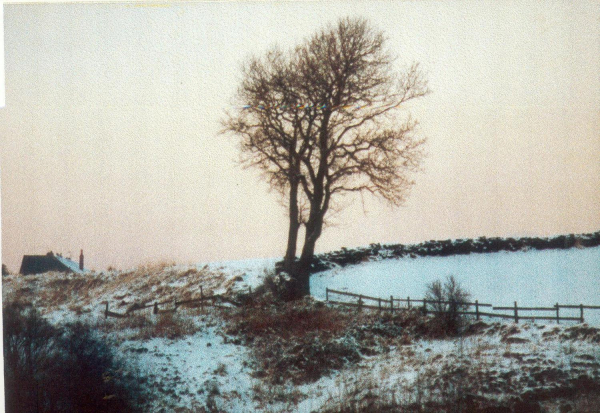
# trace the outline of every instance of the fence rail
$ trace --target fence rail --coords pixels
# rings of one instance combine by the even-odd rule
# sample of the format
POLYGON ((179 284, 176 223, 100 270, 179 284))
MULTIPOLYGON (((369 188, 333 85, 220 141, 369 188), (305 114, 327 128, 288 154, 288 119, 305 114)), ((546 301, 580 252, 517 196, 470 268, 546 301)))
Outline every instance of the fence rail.
POLYGON ((221 307, 226 307, 216 303, 221 302, 233 304, 235 306, 240 306, 240 303, 221 295, 204 295, 202 286, 200 288, 200 297, 177 301, 178 300, 156 301, 152 303, 142 304, 135 303, 125 310, 125 313, 114 312, 109 309, 109 302, 104 300, 105 307, 104 314, 106 318, 110 317, 117 318, 124 318, 137 311, 153 308, 153 314, 169 313, 176 312, 178 307, 183 306, 189 306, 196 304, 203 309, 204 306, 221 307), (162 309, 159 307, 172 305, 170 308, 162 309))
MULTIPOLYGON (((472 302, 463 303, 467 309, 474 307, 474 311, 458 311, 457 314, 468 315, 474 315, 478 321, 482 316, 493 318, 513 319, 517 323, 521 320, 552 320, 558 323, 561 321, 573 321, 584 322, 584 309, 600 309, 600 306, 563 304, 556 303, 553 307, 518 307, 516 300, 513 307, 496 307, 486 303, 480 303, 476 300, 472 302), (580 313, 579 317, 566 317, 560 315, 560 309, 579 309, 580 313), (552 316, 522 315, 518 312, 527 312, 531 311, 554 312, 556 313, 552 316), (494 311, 511 311, 512 314, 497 313, 480 311, 479 307, 486 307, 490 308, 494 311)), ((433 314, 445 312, 434 308, 428 308, 428 304, 433 307, 437 304, 438 309, 443 305, 451 304, 455 304, 455 302, 437 300, 402 298, 395 298, 392 296, 388 299, 347 292, 326 288, 326 302, 337 305, 369 309, 390 311, 392 313, 399 310, 410 309, 412 303, 422 303, 419 306, 415 305, 414 308, 420 308, 423 312, 433 314), (338 295, 357 298, 357 302, 330 300, 330 294, 338 295), (394 306, 394 303, 407 302, 407 307, 394 306), (377 305, 366 304, 364 300, 377 302, 377 305)))
MULTIPOLYGON (((436 304, 439 306, 447 304, 456 304, 450 301, 417 299, 411 299, 409 295, 406 299, 402 298, 395 298, 391 295, 389 300, 381 298, 346 292, 326 288, 326 302, 332 302, 329 298, 329 293, 359 298, 356 304, 339 301, 333 302, 339 305, 355 306, 359 308, 364 308, 382 310, 389 309, 392 313, 396 310, 402 310, 400 306, 394 306, 394 303, 399 303, 403 302, 407 303, 407 308, 410 309, 412 304, 417 303, 421 303, 422 305, 414 307, 419 307, 423 309, 423 311, 430 313, 437 313, 442 311, 427 308, 427 304, 436 304), (377 306, 364 304, 364 300, 377 301, 377 306)), ((474 303, 468 302, 463 304, 468 307, 475 307, 475 311, 471 312, 465 311, 458 313, 465 314, 474 314, 478 320, 482 312, 478 311, 480 307, 492 307, 492 304, 483 303, 479 303, 477 299, 474 303)))
MULTIPOLYGON (((337 290, 326 288, 326 297, 328 300, 328 294, 332 293, 366 299, 377 301, 388 304, 393 301, 393 302, 422 303, 429 303, 452 304, 448 301, 431 300, 419 299, 411 299, 410 296, 406 298, 393 298, 393 296, 390 296, 390 301, 383 298, 376 297, 372 297, 365 295, 339 291, 337 290)), ((488 307, 492 307, 492 304, 481 303, 475 302, 468 302, 464 304, 471 306, 488 307)))

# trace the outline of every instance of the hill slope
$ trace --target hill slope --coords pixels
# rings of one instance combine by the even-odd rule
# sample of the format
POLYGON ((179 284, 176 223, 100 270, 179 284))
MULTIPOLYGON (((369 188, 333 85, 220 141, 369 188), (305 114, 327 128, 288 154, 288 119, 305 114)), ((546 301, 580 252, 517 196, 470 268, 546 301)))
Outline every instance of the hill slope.
MULTIPOLYGON (((600 401, 595 395, 600 387, 600 330, 584 325, 477 322, 458 337, 440 337, 430 334, 431 319, 414 311, 395 314, 339 309, 309 300, 289 305, 274 302, 256 291, 266 275, 274 272, 276 259, 204 264, 192 266, 152 265, 128 271, 80 275, 56 273, 27 276, 11 275, 3 278, 3 299, 30 302, 57 326, 73 320, 83 321, 108 340, 141 372, 151 393, 145 412, 225 412, 266 411, 271 412, 418 411, 445 412, 459 403, 475 412, 494 411, 512 412, 533 411, 569 411, 594 412, 600 401), (122 314, 133 305, 198 297, 202 286, 203 294, 222 294, 230 298, 249 297, 249 304, 239 308, 180 308, 174 313, 152 314, 152 307, 119 319, 104 317, 104 302, 109 301, 111 310, 122 314), (315 360, 328 360, 328 369, 315 369, 315 360)), ((520 305, 551 305, 558 301, 600 305, 596 294, 600 289, 600 246, 584 248, 544 249, 523 248, 515 252, 489 252, 444 256, 404 255, 400 258, 378 251, 355 265, 339 265, 311 276, 311 289, 316 299, 325 299, 325 287, 384 297, 421 297, 428 282, 453 273, 476 299, 503 306, 517 300, 520 305)), ((586 321, 600 325, 590 311, 586 321)))

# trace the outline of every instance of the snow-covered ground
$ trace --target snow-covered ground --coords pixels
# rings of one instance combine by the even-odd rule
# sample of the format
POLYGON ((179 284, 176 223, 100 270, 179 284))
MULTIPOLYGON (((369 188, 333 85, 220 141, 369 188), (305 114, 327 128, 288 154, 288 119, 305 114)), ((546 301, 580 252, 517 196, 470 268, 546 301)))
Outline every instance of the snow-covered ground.
MULTIPOLYGON (((519 328, 507 325, 500 327, 496 324, 480 334, 457 339, 439 340, 422 340, 396 348, 388 353, 367 357, 357 364, 337 374, 320 379, 312 388, 325 390, 315 391, 303 402, 298 405, 298 412, 310 412, 316 406, 356 401, 369 397, 369 391, 386 400, 392 399, 405 404, 413 403, 418 393, 428 394, 429 400, 442 399, 449 396, 437 391, 427 391, 437 387, 431 385, 442 376, 452 377, 452 384, 456 391, 484 395, 501 403, 516 395, 540 391, 540 384, 548 390, 582 375, 598 375, 600 351, 597 343, 586 341, 567 341, 558 339, 555 333, 564 331, 562 327, 525 324, 519 328)), ((547 402, 548 411, 554 411, 547 402)))
MULTIPOLYGON (((396 298, 420 299, 424 296, 427 284, 438 279, 443 280, 451 274, 471 293, 473 300, 498 306, 513 306, 516 300, 519 307, 551 307, 556 304, 579 304, 600 306, 600 247, 581 249, 505 252, 459 255, 444 257, 427 257, 386 259, 325 271, 311 276, 311 294, 320 299, 325 299, 325 289, 327 288, 384 298, 392 295, 396 298)), ((586 324, 600 325, 600 310, 584 310, 586 324)), ((579 310, 560 309, 561 317, 579 317, 579 310)), ((520 315, 552 316, 552 313, 524 312, 520 315)))
MULTIPOLYGON (((595 375, 600 380, 600 349, 596 338, 569 336, 569 326, 537 323, 523 323, 515 327, 511 321, 485 326, 487 330, 466 338, 443 340, 412 339, 412 343, 399 345, 381 354, 365 355, 358 363, 334 372, 312 383, 294 386, 288 383, 274 385, 254 376, 252 348, 234 341, 235 337, 224 333, 226 323, 218 311, 199 314, 198 309, 181 309, 176 313, 183 323, 195 323, 188 333, 172 339, 161 336, 144 337, 143 331, 125 327, 130 319, 104 319, 102 301, 109 301, 113 310, 122 313, 133 303, 172 300, 186 294, 196 297, 202 284, 205 292, 229 294, 256 288, 273 268, 277 259, 257 259, 171 267, 142 268, 135 270, 102 274, 11 276, 3 278, 4 297, 31 300, 53 324, 82 319, 117 339, 119 352, 139 367, 156 397, 148 411, 204 411, 211 406, 226 412, 312 412, 344 402, 350 397, 359 400, 364 391, 408 403, 421 391, 418 387, 459 367, 474 377, 484 377, 478 392, 500 399, 510 393, 533 389, 545 380, 552 385, 565 386, 581 374, 595 375), (487 389, 484 385, 491 382, 507 388, 487 389)), ((499 306, 511 306, 516 300, 520 306, 551 306, 556 303, 600 305, 600 247, 582 249, 508 252, 451 256, 384 259, 325 271, 311 276, 311 291, 316 298, 324 301, 326 288, 383 297, 422 299, 427 283, 453 275, 477 300, 499 306)), ((586 323, 600 326, 600 310, 585 310, 586 323)), ((156 325, 160 317, 145 309, 140 315, 156 325)), ((579 316, 578 311, 561 310, 561 315, 579 316)))
POLYGON ((214 262, 203 264, 199 264, 198 268, 206 264, 211 271, 222 271, 232 275, 233 276, 242 276, 244 285, 242 286, 255 288, 262 283, 266 274, 274 271, 276 262, 280 260, 280 258, 263 258, 259 259, 236 260, 219 262, 214 262))
POLYGON ((204 328, 192 335, 176 340, 165 338, 153 338, 149 340, 128 340, 121 345, 121 350, 136 361, 143 376, 148 378, 150 387, 154 389, 157 396, 152 409, 170 411, 178 407, 198 411, 212 399, 215 406, 233 412, 250 411, 254 409, 252 401, 252 389, 260 380, 251 377, 252 370, 248 364, 250 349, 226 341, 216 326, 204 328))
POLYGON ((551 389, 567 386, 583 374, 599 378, 600 346, 592 340, 564 339, 565 326, 538 325, 526 323, 517 327, 510 324, 492 324, 478 334, 457 339, 433 340, 424 339, 392 348, 389 352, 365 357, 356 364, 323 377, 315 382, 301 385, 286 383, 278 385, 270 384, 254 376, 251 347, 233 343, 209 314, 207 323, 195 334, 176 339, 154 338, 148 340, 130 339, 123 341, 119 348, 131 361, 138 365, 156 395, 148 408, 152 412, 202 412, 207 405, 221 412, 288 412, 313 413, 352 400, 359 402, 375 395, 386 400, 393 399, 401 403, 410 404, 422 393, 431 401, 443 400, 444 392, 436 387, 439 377, 452 377, 455 386, 464 386, 464 390, 503 402, 524 392, 534 393, 544 386, 551 389))

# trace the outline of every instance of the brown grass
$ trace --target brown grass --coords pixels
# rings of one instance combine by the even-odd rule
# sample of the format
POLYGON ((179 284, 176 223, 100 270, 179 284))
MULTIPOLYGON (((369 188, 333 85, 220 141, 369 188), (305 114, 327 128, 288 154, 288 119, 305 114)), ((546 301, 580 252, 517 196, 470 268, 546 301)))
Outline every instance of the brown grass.
POLYGON ((127 317, 119 319, 110 318, 98 320, 96 328, 104 333, 108 333, 130 329, 131 332, 127 339, 136 340, 147 340, 153 338, 160 338, 177 339, 191 335, 201 330, 201 327, 197 326, 190 314, 169 313, 155 315, 151 314, 132 314, 127 317))
POLYGON ((157 273, 164 272, 166 269, 171 268, 176 266, 176 263, 173 261, 162 260, 164 261, 152 262, 147 263, 141 265, 136 268, 136 272, 151 273, 157 273))
POLYGON ((225 317, 228 323, 227 334, 236 335, 251 346, 257 365, 257 377, 262 377, 271 384, 280 384, 290 380, 296 384, 314 381, 326 374, 360 360, 361 355, 377 354, 394 346, 409 344, 411 340, 395 323, 394 319, 383 319, 382 314, 368 311, 360 312, 353 309, 328 307, 322 303, 311 301, 300 301, 288 303, 268 302, 258 300, 225 317))
POLYGON ((286 303, 279 308, 275 307, 263 308, 257 307, 245 308, 231 315, 230 320, 231 325, 230 332, 243 333, 250 337, 269 335, 275 335, 284 339, 296 337, 302 337, 310 333, 315 333, 333 335, 338 335, 346 329, 351 318, 348 314, 323 306, 299 306, 294 303, 286 303))
POLYGON ((159 314, 157 319, 151 328, 145 330, 148 335, 147 338, 162 337, 171 339, 175 339, 191 335, 200 330, 190 318, 180 316, 173 313, 166 313, 164 314, 159 314))
POLYGON ((597 413, 600 408, 600 394, 596 393, 584 393, 577 396, 574 403, 575 412, 582 413, 597 413))
MULTIPOLYGON (((85 275, 87 276, 79 276, 72 278, 50 278, 46 285, 39 293, 38 298, 38 302, 47 308, 60 305, 67 304, 74 300, 80 301, 83 298, 89 298, 94 295, 94 291, 102 286, 106 281, 97 276, 85 275)), ((53 275, 47 275, 50 277, 53 275)))

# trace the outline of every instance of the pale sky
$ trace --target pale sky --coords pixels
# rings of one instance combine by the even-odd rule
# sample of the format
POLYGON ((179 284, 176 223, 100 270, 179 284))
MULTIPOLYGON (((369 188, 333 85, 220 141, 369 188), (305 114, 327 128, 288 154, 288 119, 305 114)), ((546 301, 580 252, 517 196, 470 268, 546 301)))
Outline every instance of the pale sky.
POLYGON ((4 5, 6 108, 0 109, 2 262, 17 272, 23 254, 43 254, 50 250, 76 256, 82 247, 86 256, 86 266, 100 270, 110 265, 125 268, 166 259, 184 263, 284 255, 287 229, 285 210, 254 171, 239 168, 236 138, 217 135, 225 109, 232 109, 234 92, 240 79, 240 63, 250 55, 263 53, 274 44, 290 48, 328 23, 346 16, 363 16, 388 36, 390 49, 398 56, 398 69, 420 61, 433 93, 407 108, 421 122, 420 133, 428 138, 428 155, 405 207, 393 209, 371 197, 348 199, 348 208, 335 218, 336 226, 326 229, 317 246, 319 251, 363 245, 467 237, 540 235, 600 231, 600 8, 596 2, 263 2, 183 3, 145 7, 129 4, 4 5))

